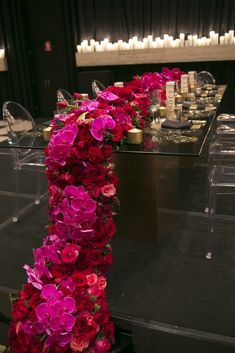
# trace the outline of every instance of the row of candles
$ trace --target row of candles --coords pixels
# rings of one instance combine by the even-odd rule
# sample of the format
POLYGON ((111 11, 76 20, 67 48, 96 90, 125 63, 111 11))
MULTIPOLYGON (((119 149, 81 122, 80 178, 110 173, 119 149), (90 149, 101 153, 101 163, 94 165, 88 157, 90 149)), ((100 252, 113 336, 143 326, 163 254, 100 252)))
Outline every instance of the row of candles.
POLYGON ((128 50, 158 48, 168 48, 185 47, 206 46, 229 45, 235 44, 234 30, 229 30, 229 32, 224 33, 224 35, 219 36, 219 34, 214 31, 209 31, 209 37, 204 36, 199 38, 199 36, 190 34, 186 36, 185 33, 180 33, 179 38, 175 38, 168 34, 164 34, 163 38, 159 37, 153 38, 153 35, 149 35, 141 40, 139 40, 137 36, 131 38, 126 42, 122 40, 117 40, 119 41, 113 43, 107 38, 99 42, 94 39, 88 40, 82 40, 81 44, 77 45, 77 52, 80 53, 109 51, 128 50))

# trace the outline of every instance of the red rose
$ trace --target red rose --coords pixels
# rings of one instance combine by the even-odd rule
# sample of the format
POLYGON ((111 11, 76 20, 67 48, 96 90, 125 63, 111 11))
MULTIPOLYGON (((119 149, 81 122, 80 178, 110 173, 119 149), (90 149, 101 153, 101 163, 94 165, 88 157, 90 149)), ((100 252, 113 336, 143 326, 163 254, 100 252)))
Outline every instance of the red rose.
POLYGON ((97 282, 98 287, 100 290, 104 290, 106 288, 107 284, 107 283, 106 279, 102 276, 101 275, 98 279, 98 284, 97 282))
POLYGON ((71 276, 74 283, 76 287, 82 287, 87 285, 87 273, 85 272, 77 272, 73 274, 71 275, 73 276, 71 276))
POLYGON ((121 125, 116 125, 114 129, 110 130, 110 132, 112 135, 112 141, 114 142, 118 142, 122 140, 123 138, 123 127, 122 129, 121 125))
POLYGON ((85 339, 83 339, 78 335, 73 335, 72 340, 70 344, 70 348, 75 352, 83 352, 85 348, 87 348, 89 344, 89 340, 85 339))
POLYGON ((95 346, 97 350, 98 353, 107 353, 110 348, 110 346, 111 346, 109 341, 104 337, 96 341, 95 346))
POLYGON ((95 336, 99 329, 99 327, 95 322, 93 319, 92 315, 88 312, 84 312, 80 314, 79 314, 76 320, 76 322, 74 328, 74 332, 82 338, 86 340, 90 340, 91 338, 95 336))
POLYGON ((110 157, 113 152, 113 149, 111 145, 105 144, 103 148, 104 157, 106 157, 106 158, 110 157))
POLYGON ((107 197, 111 197, 115 195, 116 193, 116 189, 114 185, 112 184, 107 184, 105 185, 101 188, 101 192, 103 196, 107 197))
POLYGON ((102 258, 101 251, 97 249, 93 249, 95 250, 88 251, 85 256, 85 260, 93 267, 94 267, 101 263, 103 259, 102 258))
POLYGON ((16 320, 21 320, 26 317, 26 316, 28 313, 28 308, 25 302, 25 300, 21 300, 21 299, 19 300, 13 304, 13 313, 12 311, 13 320, 18 321, 16 320))
POLYGON ((18 292, 18 297, 21 299, 26 299, 30 297, 31 297, 32 293, 33 295, 34 287, 33 288, 32 284, 28 283, 24 285, 23 290, 18 292))
POLYGON ((58 283, 62 280, 67 278, 70 274, 70 272, 66 266, 64 265, 55 265, 50 268, 50 271, 53 277, 55 282, 58 283))
POLYGON ((86 178, 90 181, 96 183, 103 180, 105 176, 105 170, 102 165, 98 165, 96 166, 91 166, 87 169, 87 173, 86 178))
POLYGON ((92 286, 96 284, 98 279, 98 276, 94 273, 91 274, 86 276, 87 280, 87 284, 90 286, 92 286))
POLYGON ((35 292, 31 297, 29 301, 29 305, 33 308, 34 308, 39 305, 42 301, 41 294, 40 296, 40 291, 35 291, 35 292))
POLYGON ((71 243, 67 244, 61 252, 61 258, 64 263, 69 264, 74 264, 76 261, 79 255, 79 250, 80 252, 81 247, 75 244, 72 243, 70 244, 71 243))
POLYGON ((104 325, 102 329, 102 332, 111 342, 114 338, 115 327, 113 323, 113 322, 110 321, 108 322, 104 325))
POLYGON ((95 164, 99 163, 103 161, 104 157, 103 153, 100 147, 96 147, 90 146, 89 150, 88 151, 88 158, 90 162, 95 164))

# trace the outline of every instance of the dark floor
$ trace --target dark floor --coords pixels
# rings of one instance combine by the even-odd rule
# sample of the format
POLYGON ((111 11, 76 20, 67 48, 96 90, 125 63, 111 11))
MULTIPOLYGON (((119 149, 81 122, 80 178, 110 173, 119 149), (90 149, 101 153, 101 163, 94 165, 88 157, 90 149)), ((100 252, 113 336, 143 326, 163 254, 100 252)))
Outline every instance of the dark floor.
MULTIPOLYGON (((189 329, 190 335, 206 337, 208 341, 213 340, 235 344, 235 222, 232 217, 235 213, 234 199, 222 197, 218 202, 218 216, 216 220, 213 258, 210 262, 204 258, 208 249, 207 218, 203 212, 206 201, 206 167, 203 158, 195 160, 176 160, 166 157, 158 163, 157 172, 151 182, 157 177, 157 187, 154 196, 150 195, 151 187, 145 183, 143 193, 138 189, 143 198, 141 208, 138 208, 138 196, 133 203, 134 212, 129 213, 125 206, 125 195, 123 186, 126 182, 123 176, 120 188, 120 197, 123 205, 118 216, 118 231, 113 240, 114 261, 108 275, 108 295, 112 315, 127 318, 128 322, 138 322, 138 326, 153 325, 176 329, 179 336, 189 329), (152 223, 153 213, 156 217, 152 223), (142 219, 134 213, 138 215, 143 214, 142 219), (141 235, 137 228, 141 229, 141 235)), ((22 266, 26 263, 32 264, 32 248, 40 246, 46 232, 45 227, 48 223, 47 214, 47 200, 39 206, 32 206, 17 224, 12 224, 9 219, 13 200, 10 168, 7 156, 0 156, 1 171, 0 182, 0 244, 1 251, 0 262, 0 293, 8 290, 1 287, 18 289, 26 279, 22 266)), ((25 196, 34 189, 33 176, 31 176, 32 183, 26 182, 26 173, 22 178, 22 207, 33 201, 25 196)), ((133 184, 129 185, 128 197, 130 198, 135 187, 141 188, 143 180, 134 175, 133 184)), ((0 311, 4 311, 7 294, 0 303, 0 311)), ((4 340, 5 330, 0 332, 0 339, 4 340)), ((119 175, 121 170, 119 160, 116 168, 119 175)), ((159 352, 169 352, 162 348, 159 352)), ((199 350, 203 353, 210 351, 199 350)), ((150 169, 151 179, 153 174, 150 169)))

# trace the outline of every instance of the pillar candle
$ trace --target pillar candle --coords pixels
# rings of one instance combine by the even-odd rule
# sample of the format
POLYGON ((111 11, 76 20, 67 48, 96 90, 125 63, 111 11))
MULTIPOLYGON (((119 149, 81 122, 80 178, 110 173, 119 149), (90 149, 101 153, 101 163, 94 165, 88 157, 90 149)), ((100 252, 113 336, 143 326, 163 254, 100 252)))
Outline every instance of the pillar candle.
POLYGON ((234 30, 229 30, 228 43, 229 44, 233 44, 234 34, 234 30))
POLYGON ((188 46, 192 46, 193 44, 193 36, 192 35, 188 35, 188 46))
POLYGON ((225 36, 224 43, 225 44, 227 45, 228 44, 229 34, 230 33, 225 33, 225 34, 224 38, 225 36))
POLYGON ((182 47, 184 46, 185 38, 185 34, 184 33, 180 33, 179 39, 180 43, 179 46, 182 47))
POLYGON ((192 42, 193 46, 197 46, 198 36, 199 35, 193 35, 192 40, 192 42))
POLYGON ((225 37, 224 36, 220 36, 219 42, 220 40, 220 45, 223 45, 224 43, 225 37))

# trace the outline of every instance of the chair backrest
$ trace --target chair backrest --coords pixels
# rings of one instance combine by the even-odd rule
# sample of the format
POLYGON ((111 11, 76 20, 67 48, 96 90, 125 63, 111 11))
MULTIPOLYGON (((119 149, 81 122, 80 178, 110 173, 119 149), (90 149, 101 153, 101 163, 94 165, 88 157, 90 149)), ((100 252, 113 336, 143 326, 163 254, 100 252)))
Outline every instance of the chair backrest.
POLYGON ((8 142, 10 146, 19 147, 18 150, 21 154, 27 153, 34 143, 36 130, 34 121, 32 117, 28 111, 22 106, 15 102, 9 101, 4 103, 3 108, 3 120, 5 121, 8 137, 8 142), (20 149, 23 146, 28 148, 20 149))
POLYGON ((66 102, 70 104, 75 102, 75 99, 72 94, 70 94, 67 90, 63 89, 58 89, 57 92, 57 101, 60 102, 66 102))
POLYGON ((92 83, 92 92, 95 99, 97 97, 99 92, 103 91, 105 88, 105 87, 101 82, 97 80, 93 80, 92 83))
POLYGON ((205 86, 203 85, 209 84, 213 85, 215 84, 215 80, 213 76, 210 72, 206 71, 202 71, 197 74, 197 83, 201 86, 205 86))

